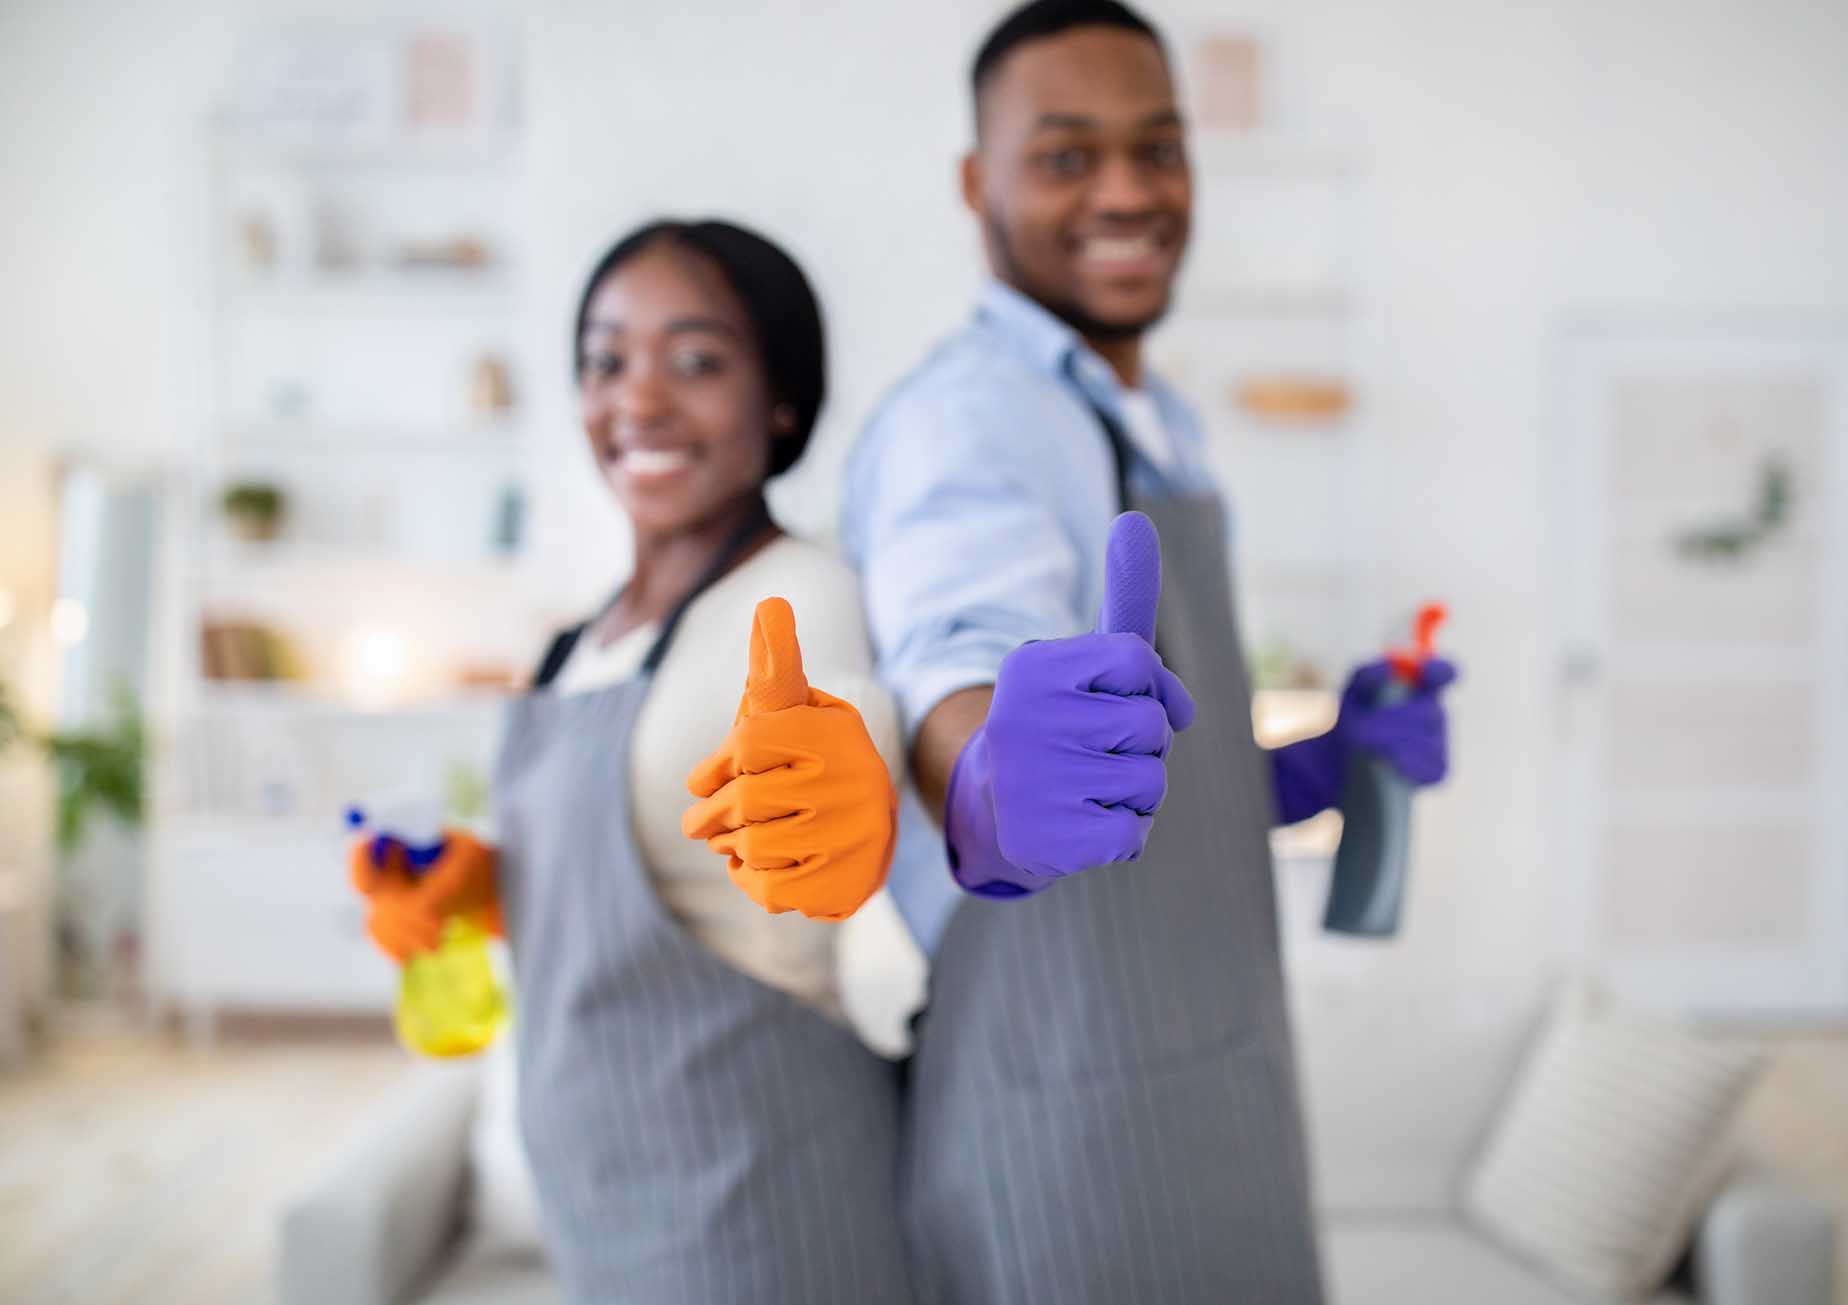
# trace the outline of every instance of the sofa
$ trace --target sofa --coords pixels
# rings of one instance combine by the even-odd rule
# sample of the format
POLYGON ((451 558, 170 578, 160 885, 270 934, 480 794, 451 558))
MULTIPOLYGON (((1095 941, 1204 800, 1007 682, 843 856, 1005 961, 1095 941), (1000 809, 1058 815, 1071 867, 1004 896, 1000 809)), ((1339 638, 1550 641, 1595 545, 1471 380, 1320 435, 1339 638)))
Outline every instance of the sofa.
MULTIPOLYGON (((1460 1181, 1514 1074, 1538 1019, 1538 1004, 1447 998, 1390 1000, 1376 991, 1324 991, 1298 984, 1296 1023, 1331 1305, 1572 1305, 1583 1300, 1472 1229, 1456 1208, 1460 1181)), ((362 1124, 317 1180, 285 1209, 280 1234, 278 1285, 282 1305, 337 1301, 350 1305, 535 1305, 560 1299, 541 1258, 481 1243, 466 1227, 471 1122, 481 1093, 476 1066, 425 1066, 362 1124)), ((1826 1208, 1771 1177, 1739 1171, 1720 1188, 1700 1218, 1686 1264, 1651 1304, 1698 1301, 1713 1305, 1832 1305, 1832 1225, 1826 1208)))

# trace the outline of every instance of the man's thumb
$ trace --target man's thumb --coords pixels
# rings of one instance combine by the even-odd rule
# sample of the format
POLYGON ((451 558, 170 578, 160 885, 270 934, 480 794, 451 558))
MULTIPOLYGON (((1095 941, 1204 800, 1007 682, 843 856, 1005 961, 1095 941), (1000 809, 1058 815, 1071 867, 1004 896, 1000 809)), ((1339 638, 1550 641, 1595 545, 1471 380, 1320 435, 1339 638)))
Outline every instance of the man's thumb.
POLYGON ((809 699, 809 688, 804 672, 793 612, 788 602, 779 596, 762 599, 755 610, 750 641, 745 707, 748 714, 758 715, 806 704, 809 699))
POLYGON ((1099 633, 1133 633, 1153 644, 1161 586, 1159 537, 1152 521, 1141 512, 1129 511, 1117 516, 1112 526, 1106 549, 1103 602, 1097 628, 1099 633))

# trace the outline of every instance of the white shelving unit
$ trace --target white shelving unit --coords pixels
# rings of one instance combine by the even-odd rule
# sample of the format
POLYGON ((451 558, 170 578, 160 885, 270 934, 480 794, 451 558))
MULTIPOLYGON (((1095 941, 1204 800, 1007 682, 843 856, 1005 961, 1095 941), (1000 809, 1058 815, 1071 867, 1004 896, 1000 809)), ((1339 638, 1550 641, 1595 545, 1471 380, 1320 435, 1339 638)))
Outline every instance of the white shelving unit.
MULTIPOLYGON (((1377 444, 1369 429, 1369 402, 1375 387, 1374 311, 1365 272, 1367 177, 1356 149, 1279 129, 1237 132, 1196 131, 1191 138, 1197 208, 1188 271, 1175 309, 1154 340, 1153 360, 1202 409, 1213 465, 1232 505, 1232 554, 1248 651, 1257 655, 1287 645, 1289 661, 1315 670, 1322 687, 1262 687, 1255 705, 1259 734, 1273 743, 1332 724, 1335 691, 1348 665, 1380 646, 1394 616, 1379 599, 1375 580, 1379 514, 1374 496, 1377 444), (1332 416, 1266 418, 1240 405, 1240 388, 1250 382, 1280 378, 1339 382, 1350 396, 1346 409, 1332 416)), ((1340 835, 1338 816, 1277 832, 1272 842, 1286 878, 1303 879, 1302 865, 1327 862, 1340 835)))
POLYGON ((150 978, 156 1002, 208 1030, 218 1009, 383 1012, 394 993, 388 966, 371 951, 346 876, 343 804, 417 797, 440 801, 458 769, 485 780, 504 698, 477 685, 488 671, 523 672, 543 632, 520 595, 529 445, 523 425, 518 321, 523 269, 524 140, 510 119, 461 132, 258 130, 221 124, 206 133, 203 171, 209 177, 202 332, 211 369, 172 540, 170 652, 157 710, 164 742, 154 792, 150 978), (206 624, 257 623, 285 639, 299 676, 257 680, 210 678, 202 643, 206 624), (260 542, 236 537, 219 505, 225 488, 241 482, 277 486, 287 499, 280 535, 260 542), (480 401, 489 359, 512 389, 504 406, 480 401))

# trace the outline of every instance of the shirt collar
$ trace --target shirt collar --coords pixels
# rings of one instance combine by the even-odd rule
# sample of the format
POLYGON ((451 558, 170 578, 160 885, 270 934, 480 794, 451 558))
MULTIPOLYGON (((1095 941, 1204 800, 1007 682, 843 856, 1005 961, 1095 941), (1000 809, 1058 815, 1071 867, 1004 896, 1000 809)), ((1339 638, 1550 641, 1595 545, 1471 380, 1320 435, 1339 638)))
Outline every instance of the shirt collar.
MULTIPOLYGON (((1115 414, 1121 386, 1109 364, 1085 343, 1077 331, 1026 294, 992 277, 984 286, 978 299, 978 316, 1040 369, 1062 380, 1073 380, 1091 399, 1115 414)), ((1143 387, 1162 400, 1162 387, 1156 377, 1145 366, 1143 387)))

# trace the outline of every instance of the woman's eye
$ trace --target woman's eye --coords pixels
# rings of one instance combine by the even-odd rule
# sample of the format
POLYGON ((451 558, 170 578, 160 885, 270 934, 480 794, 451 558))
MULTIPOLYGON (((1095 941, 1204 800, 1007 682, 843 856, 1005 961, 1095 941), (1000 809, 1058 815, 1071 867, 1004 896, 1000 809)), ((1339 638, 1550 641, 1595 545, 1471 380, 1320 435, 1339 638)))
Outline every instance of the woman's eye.
POLYGON ((723 360, 718 354, 706 351, 687 351, 675 355, 673 360, 676 373, 684 377, 697 377, 715 374, 723 369, 723 360))
POLYGON ((597 379, 608 379, 619 374, 622 366, 622 360, 617 356, 607 353, 592 353, 585 356, 583 369, 586 376, 597 379))

